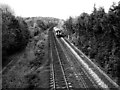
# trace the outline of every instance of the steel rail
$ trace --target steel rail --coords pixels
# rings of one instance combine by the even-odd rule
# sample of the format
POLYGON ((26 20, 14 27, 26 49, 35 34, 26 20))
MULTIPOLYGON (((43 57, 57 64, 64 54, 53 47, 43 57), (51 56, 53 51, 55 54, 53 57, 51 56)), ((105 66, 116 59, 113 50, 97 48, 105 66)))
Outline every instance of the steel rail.
MULTIPOLYGON (((61 68, 63 75, 66 86, 67 90, 69 90, 69 87, 65 74, 62 63, 61 62, 59 54, 57 48, 55 41, 53 39, 54 45, 55 43, 55 47, 57 54, 58 58, 61 68)), ((55 38, 54 37, 54 39, 55 39, 55 38)))
MULTIPOLYGON (((93 63, 95 62, 93 62, 80 50, 66 39, 63 40, 66 41, 72 48, 73 46, 73 50, 74 49, 78 52, 82 54, 82 56, 86 58, 91 64, 92 66, 93 64, 93 68, 94 67, 107 78, 107 80, 117 88, 120 89, 120 86, 115 82, 102 70, 95 64, 93 63)), ((62 39, 63 39, 63 38, 62 37, 62 39)))
MULTIPOLYGON (((88 74, 84 69, 85 68, 81 67, 82 70, 88 78, 92 83, 95 88, 97 88, 96 84, 95 83, 88 74)), ((80 63, 76 61, 76 58, 74 61, 77 63, 80 63)), ((73 54, 71 54, 74 58, 75 58, 73 54)), ((69 52, 71 51, 66 50, 69 52)), ((65 53, 65 50, 64 51, 65 53)))
MULTIPOLYGON (((79 79, 79 85, 82 87, 80 83, 81 80, 82 82, 82 83, 84 86, 84 88, 88 88, 85 82, 82 77, 78 76, 77 79, 78 81, 79 79)), ((70 61, 69 57, 66 55, 65 50, 64 50, 62 45, 61 44, 58 40, 57 38, 57 40, 61 47, 64 52, 64 54, 67 60, 70 61)), ((74 74, 78 74, 76 70, 76 68, 74 74)), ((73 67, 73 63, 71 63, 72 65, 73 67)))
MULTIPOLYGON (((55 82, 55 74, 54 76, 55 72, 54 74, 53 64, 53 60, 52 49, 50 50, 51 52, 50 51, 51 55, 51 66, 50 64, 51 69, 52 73, 51 71, 52 75, 52 78, 53 90, 55 90, 55 85, 56 87, 55 82)), ((50 41, 50 49, 52 45, 51 44, 51 38, 50 41)))

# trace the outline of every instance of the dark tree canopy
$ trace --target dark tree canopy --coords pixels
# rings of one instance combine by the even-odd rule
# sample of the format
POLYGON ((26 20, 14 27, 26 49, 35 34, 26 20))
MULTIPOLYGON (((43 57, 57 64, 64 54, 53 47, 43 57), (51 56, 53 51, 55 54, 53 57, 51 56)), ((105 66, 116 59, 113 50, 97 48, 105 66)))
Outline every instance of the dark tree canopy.
POLYGON ((76 45, 87 55, 92 59, 95 59, 95 63, 96 61, 101 67, 105 69, 105 71, 109 74, 115 79, 117 78, 117 82, 120 83, 120 71, 119 73, 120 65, 120 3, 118 3, 118 5, 113 4, 110 8, 108 13, 106 13, 103 7, 98 8, 98 9, 94 6, 93 12, 91 14, 83 13, 79 16, 77 18, 73 18, 71 17, 67 20, 66 20, 64 25, 65 29, 70 33, 67 34, 71 36, 71 41, 76 45), (77 39, 76 43, 74 39, 75 38, 77 39), (73 35, 75 34, 73 33, 79 33, 77 34, 73 35))

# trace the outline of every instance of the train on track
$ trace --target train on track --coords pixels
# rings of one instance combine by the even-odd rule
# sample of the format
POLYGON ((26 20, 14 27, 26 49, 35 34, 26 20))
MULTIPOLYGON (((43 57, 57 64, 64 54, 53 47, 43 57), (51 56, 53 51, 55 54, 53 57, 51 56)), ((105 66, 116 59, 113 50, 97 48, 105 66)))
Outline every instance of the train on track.
POLYGON ((64 37, 64 31, 61 29, 56 27, 52 28, 54 29, 55 34, 58 38, 63 37, 64 37))

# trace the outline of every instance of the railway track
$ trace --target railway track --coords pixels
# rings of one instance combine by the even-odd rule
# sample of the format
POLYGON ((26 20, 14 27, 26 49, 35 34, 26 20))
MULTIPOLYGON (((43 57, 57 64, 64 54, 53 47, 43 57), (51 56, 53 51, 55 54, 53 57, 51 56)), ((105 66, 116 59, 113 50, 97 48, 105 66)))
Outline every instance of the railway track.
POLYGON ((69 90, 69 86, 67 80, 64 70, 64 69, 61 62, 58 51, 56 45, 54 41, 50 41, 51 53, 50 51, 51 55, 50 53, 51 57, 50 70, 50 75, 51 73, 50 78, 51 79, 50 81, 51 87, 50 85, 51 89, 65 89, 69 90))
MULTIPOLYGON (((85 90, 89 90, 88 89, 90 86, 86 85, 90 82, 86 83, 84 78, 80 75, 83 73, 79 73, 79 72, 74 65, 74 64, 66 54, 63 47, 57 40, 52 32, 49 34, 51 34, 50 37, 51 35, 50 40, 50 61, 51 59, 50 68, 50 88, 51 90, 62 89, 69 90, 73 90, 77 88, 77 89, 84 88, 85 90)), ((95 87, 91 86, 91 90, 92 89, 94 88, 95 90, 95 87)))
MULTIPOLYGON (((52 90, 56 90, 60 89, 69 90, 79 89, 88 90, 119 90, 118 88, 108 88, 109 85, 105 84, 96 74, 93 76, 89 73, 95 74, 94 73, 92 69, 93 69, 96 70, 94 68, 90 69, 89 68, 84 66, 85 65, 83 61, 81 65, 81 63, 78 59, 82 59, 76 56, 71 52, 70 48, 66 47, 66 45, 62 39, 56 37, 52 31, 52 28, 49 32, 49 44, 50 50, 49 49, 50 66, 50 89, 52 90), (88 70, 84 69, 87 68, 88 70)), ((66 42, 68 43, 67 40, 66 42)))

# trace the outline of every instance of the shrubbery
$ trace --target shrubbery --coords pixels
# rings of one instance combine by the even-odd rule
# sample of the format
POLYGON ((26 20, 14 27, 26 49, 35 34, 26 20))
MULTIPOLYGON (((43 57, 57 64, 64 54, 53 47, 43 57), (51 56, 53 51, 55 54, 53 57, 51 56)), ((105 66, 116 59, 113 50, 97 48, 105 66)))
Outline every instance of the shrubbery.
MULTIPOLYGON (((50 20, 48 21, 47 19, 43 21, 41 20, 37 20, 38 27, 42 29, 43 31, 46 30, 51 27, 57 25, 55 22, 55 21, 50 20)), ((51 19, 52 19, 52 18, 51 17, 51 19)))
POLYGON ((22 18, 16 18, 11 12, 7 11, 7 8, 6 10, 2 10, 2 58, 4 59, 5 57, 10 55, 11 54, 16 53, 16 52, 25 48, 29 40, 29 33, 27 25, 25 22, 22 18))
POLYGON ((120 3, 117 5, 112 5, 107 14, 106 11, 105 13, 104 8, 95 9, 97 8, 95 6, 94 9, 92 13, 91 14, 83 13, 78 17, 77 18, 73 18, 71 17, 67 20, 66 21, 64 25, 65 28, 68 32, 69 39, 73 42, 87 55, 92 59, 96 59, 95 60, 101 67, 105 68, 105 71, 116 79, 117 79, 117 82, 120 83, 120 71, 119 73, 120 65, 120 3), (74 42, 73 38, 76 38, 77 40, 77 42, 74 42))
POLYGON ((59 19, 54 18, 50 17, 28 17, 30 18, 25 18, 25 20, 29 28, 30 34, 30 36, 31 38, 38 35, 43 32, 47 30, 49 30, 47 29, 53 26, 57 25, 57 24, 59 20, 59 19))

